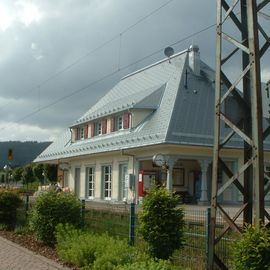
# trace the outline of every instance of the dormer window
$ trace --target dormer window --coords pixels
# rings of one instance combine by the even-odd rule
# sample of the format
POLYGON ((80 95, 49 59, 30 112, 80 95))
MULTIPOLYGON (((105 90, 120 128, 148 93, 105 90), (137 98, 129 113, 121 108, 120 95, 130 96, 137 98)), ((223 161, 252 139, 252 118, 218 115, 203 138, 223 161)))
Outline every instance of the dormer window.
POLYGON ((111 132, 112 132, 125 129, 129 129, 130 127, 130 113, 126 113, 119 115, 114 116, 116 117, 111 118, 111 132))
POLYGON ((108 133, 107 132, 107 119, 103 119, 94 123, 94 134, 92 135, 96 136, 104 134, 108 133))
POLYGON ((74 128, 72 128, 72 142, 73 142, 85 139, 86 140, 93 137, 111 133, 112 132, 128 129, 131 127, 131 114, 128 112, 126 112, 122 114, 118 114, 114 116, 97 120, 92 122, 88 122, 88 123, 82 126, 78 126, 74 128))
POLYGON ((77 130, 77 140, 83 140, 84 138, 84 127, 79 127, 77 130))
POLYGON ((120 116, 116 117, 116 121, 117 125, 116 126, 116 130, 120 130, 123 129, 123 118, 121 114, 120 116))
POLYGON ((95 136, 101 135, 102 133, 102 126, 101 121, 97 122, 95 124, 95 136))
POLYGON ((80 140, 87 139, 88 137, 88 125, 84 125, 86 126, 80 126, 76 128, 72 128, 72 139, 71 137, 72 142, 74 142, 80 140))

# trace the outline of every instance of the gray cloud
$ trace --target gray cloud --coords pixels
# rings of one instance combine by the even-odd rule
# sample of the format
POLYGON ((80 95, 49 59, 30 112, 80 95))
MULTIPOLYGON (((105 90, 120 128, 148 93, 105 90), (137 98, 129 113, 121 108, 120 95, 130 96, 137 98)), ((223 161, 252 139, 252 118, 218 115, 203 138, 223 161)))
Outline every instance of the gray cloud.
MULTIPOLYGON (((11 25, 4 31, 0 31, 1 52, 0 65, 0 107, 1 116, 0 123, 14 123, 28 115, 34 114, 24 119, 20 124, 32 126, 32 137, 37 140, 43 140, 49 134, 66 127, 70 125, 111 88, 115 85, 120 78, 128 73, 159 60, 164 57, 163 52, 159 50, 177 42, 190 35, 216 22, 215 1, 209 0, 200 1, 192 0, 173 0, 166 6, 125 32, 120 36, 123 31, 153 10, 168 1, 162 0, 94 0, 90 1, 80 0, 60 0, 48 1, 38 0, 32 1, 20 0, 21 3, 32 3, 39 11, 40 18, 36 21, 25 25, 16 14, 23 11, 21 6, 15 3, 19 1, 2 0, 0 4, 8 8, 9 13, 17 16, 11 25), (115 39, 93 53, 87 54, 114 36, 115 39), (119 68, 119 72, 97 83, 93 83, 109 74, 117 71, 119 68), (144 60, 133 65, 129 65, 157 51, 159 52, 144 60), (82 57, 80 61, 64 72, 61 71, 82 57), (44 131, 35 133, 34 126, 44 131), (55 103, 58 99, 63 101, 55 103)), ((202 59, 213 67, 215 52, 215 27, 173 46, 176 52, 186 49, 192 43, 199 45, 202 59)), ((18 133, 12 138, 23 139, 27 132, 18 133)))

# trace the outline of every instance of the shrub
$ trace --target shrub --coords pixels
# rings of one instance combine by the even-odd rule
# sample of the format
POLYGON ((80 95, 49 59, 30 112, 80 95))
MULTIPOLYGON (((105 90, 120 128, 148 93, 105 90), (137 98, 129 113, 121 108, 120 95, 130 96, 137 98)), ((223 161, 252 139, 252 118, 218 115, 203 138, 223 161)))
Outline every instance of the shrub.
POLYGON ((55 232, 56 226, 60 223, 68 223, 72 224, 76 227, 79 227, 81 224, 81 215, 80 211, 81 207, 80 203, 74 195, 69 193, 57 193, 53 191, 49 191, 43 194, 39 197, 38 197, 33 206, 32 211, 30 215, 30 227, 36 232, 37 238, 47 244, 51 245, 55 244, 55 232))
POLYGON ((133 258, 133 250, 132 248, 128 246, 127 241, 116 239, 107 235, 103 235, 100 237, 98 237, 99 241, 98 242, 96 254, 96 259, 93 264, 93 270, 104 270, 115 269, 115 267, 121 265, 125 265, 131 263, 133 258))
POLYGON ((19 225, 21 226, 16 226, 15 231, 14 229, 15 234, 20 235, 28 235, 32 233, 32 232, 29 227, 28 225, 19 225))
POLYGON ((146 196, 143 202, 143 212, 139 216, 140 228, 139 230, 142 235, 144 239, 149 245, 150 254, 154 257, 160 259, 167 259, 171 256, 174 251, 182 246, 183 242, 184 216, 182 208, 176 208, 179 201, 179 197, 171 194, 164 188, 155 188, 146 196))
POLYGON ((68 224, 62 225, 64 224, 59 224, 56 229, 56 240, 57 244, 56 246, 59 257, 65 262, 75 265, 79 267, 86 265, 92 264, 95 259, 96 243, 96 238, 93 236, 75 228, 75 227, 68 224))
POLYGON ((233 259, 234 257, 233 263, 234 269, 241 270, 248 269, 253 270, 257 270, 270 269, 270 231, 263 226, 254 226, 248 225, 244 230, 243 234, 242 239, 236 242, 233 249, 233 259))
POLYGON ((22 203, 22 201, 18 195, 14 192, 10 191, 1 191, 0 194, 0 223, 4 225, 7 229, 14 229, 16 224, 17 216, 17 210, 22 203))
POLYGON ((79 267, 85 267, 81 269, 106 270, 115 269, 116 266, 123 265, 130 263, 132 258, 133 250, 132 248, 128 247, 126 241, 121 240, 112 238, 105 234, 103 235, 97 235, 87 232, 80 231, 69 225, 63 225, 61 224, 57 226, 56 238, 57 240, 57 252, 60 258, 65 262, 70 263, 79 267))
POLYGON ((168 261, 160 260, 155 261, 154 259, 150 259, 147 261, 138 261, 128 265, 121 266, 116 268, 118 270, 159 270, 182 270, 178 267, 174 266, 169 263, 168 261))

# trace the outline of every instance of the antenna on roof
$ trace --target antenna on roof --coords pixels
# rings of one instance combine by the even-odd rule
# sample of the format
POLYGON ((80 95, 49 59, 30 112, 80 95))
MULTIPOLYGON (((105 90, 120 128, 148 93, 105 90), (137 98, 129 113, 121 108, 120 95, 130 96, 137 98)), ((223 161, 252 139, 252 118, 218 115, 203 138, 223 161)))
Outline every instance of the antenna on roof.
POLYGON ((164 53, 166 57, 167 56, 169 58, 169 62, 170 62, 170 58, 174 53, 174 49, 172 47, 168 47, 164 49, 164 53))

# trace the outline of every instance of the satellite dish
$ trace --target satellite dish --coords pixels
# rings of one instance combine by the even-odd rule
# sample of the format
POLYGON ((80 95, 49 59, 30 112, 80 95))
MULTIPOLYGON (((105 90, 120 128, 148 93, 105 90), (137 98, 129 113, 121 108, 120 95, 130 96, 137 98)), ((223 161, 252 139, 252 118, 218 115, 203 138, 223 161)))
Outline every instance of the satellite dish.
POLYGON ((167 48, 166 47, 164 51, 165 57, 166 55, 169 59, 174 53, 174 49, 172 47, 168 47, 167 48))

